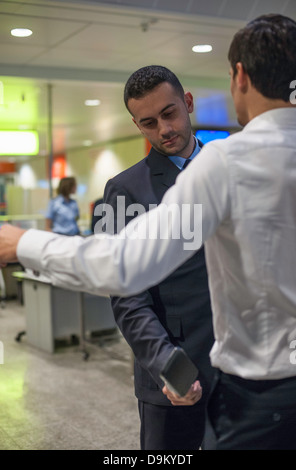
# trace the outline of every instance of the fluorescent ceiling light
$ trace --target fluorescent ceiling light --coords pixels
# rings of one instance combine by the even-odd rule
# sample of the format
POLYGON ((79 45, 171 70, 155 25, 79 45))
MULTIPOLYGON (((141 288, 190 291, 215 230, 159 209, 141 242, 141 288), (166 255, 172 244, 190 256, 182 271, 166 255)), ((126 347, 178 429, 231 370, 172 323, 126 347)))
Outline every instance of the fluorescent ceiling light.
POLYGON ((32 35, 33 34, 31 30, 26 28, 16 28, 11 30, 11 35, 17 37, 27 37, 32 35))
POLYGON ((100 100, 96 99, 89 99, 85 101, 85 105, 88 106, 96 106, 100 105, 100 100))
POLYGON ((38 133, 35 131, 0 131, 0 155, 34 155, 38 154, 39 150, 39 142, 38 133))
POLYGON ((212 46, 210 45, 197 45, 192 47, 192 51, 198 53, 204 53, 211 52, 212 50, 212 46))

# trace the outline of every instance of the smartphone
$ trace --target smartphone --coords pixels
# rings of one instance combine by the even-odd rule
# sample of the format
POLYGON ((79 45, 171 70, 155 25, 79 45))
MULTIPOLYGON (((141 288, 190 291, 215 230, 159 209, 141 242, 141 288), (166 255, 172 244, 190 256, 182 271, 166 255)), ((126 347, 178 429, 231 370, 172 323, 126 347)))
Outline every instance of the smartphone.
POLYGON ((187 393, 190 387, 196 380, 198 376, 199 371, 195 365, 191 360, 183 349, 179 347, 175 347, 168 359, 166 363, 160 373, 160 377, 171 391, 177 394, 182 397, 187 393))

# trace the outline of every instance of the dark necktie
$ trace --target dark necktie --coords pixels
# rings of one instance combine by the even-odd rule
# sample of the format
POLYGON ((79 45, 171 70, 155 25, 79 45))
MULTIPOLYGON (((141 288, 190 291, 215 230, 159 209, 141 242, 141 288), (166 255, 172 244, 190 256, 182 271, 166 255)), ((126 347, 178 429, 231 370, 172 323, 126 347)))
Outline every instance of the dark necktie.
POLYGON ((189 164, 192 160, 188 158, 189 159, 186 159, 183 165, 182 170, 184 170, 189 164))

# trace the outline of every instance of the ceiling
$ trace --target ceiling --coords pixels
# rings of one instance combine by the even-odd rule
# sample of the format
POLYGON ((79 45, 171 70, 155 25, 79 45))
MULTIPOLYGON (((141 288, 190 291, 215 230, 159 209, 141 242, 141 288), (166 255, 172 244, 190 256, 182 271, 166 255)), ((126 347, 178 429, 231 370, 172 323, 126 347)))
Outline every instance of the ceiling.
POLYGON ((263 13, 281 13, 296 19, 296 0, 179 0, 110 0, 94 1, 9 0, 0 2, 0 128, 9 130, 28 128, 38 130, 40 138, 40 154, 59 153, 88 144, 94 144, 138 134, 124 106, 122 97, 124 84, 131 73, 140 67, 151 64, 160 64, 168 67, 178 75, 187 91, 191 91, 195 97, 196 111, 192 118, 193 124, 199 126, 236 126, 236 120, 229 92, 227 52, 233 34, 248 21, 263 13), (24 39, 12 37, 9 30, 16 27, 26 27, 32 29, 33 35, 24 39), (191 49, 196 43, 211 44, 214 50, 208 54, 194 54, 191 49), (98 98, 102 103, 97 107, 85 107, 84 100, 98 98), (223 112, 216 113, 217 107, 223 112))

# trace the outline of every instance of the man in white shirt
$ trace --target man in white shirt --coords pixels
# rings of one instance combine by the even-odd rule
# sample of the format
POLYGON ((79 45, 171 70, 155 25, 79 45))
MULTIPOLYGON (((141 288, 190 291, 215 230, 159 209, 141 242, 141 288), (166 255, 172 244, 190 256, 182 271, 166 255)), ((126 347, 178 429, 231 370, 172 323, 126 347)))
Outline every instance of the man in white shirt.
MULTIPOLYGON (((295 433, 296 429, 296 370, 294 353, 296 334, 296 109, 294 105, 292 86, 296 79, 296 22, 280 15, 268 15, 256 19, 235 35, 229 53, 231 68, 231 90, 239 122, 244 126, 244 130, 224 140, 207 144, 186 170, 180 174, 175 185, 170 188, 157 208, 133 220, 118 237, 99 236, 83 240, 76 238, 70 240, 48 233, 31 230, 27 232, 5 225, 0 232, 0 259, 2 263, 19 259, 24 266, 48 275, 55 284, 70 288, 119 295, 131 295, 157 283, 179 266, 199 248, 195 243, 188 246, 186 235, 181 229, 179 237, 174 236, 180 227, 180 208, 185 205, 189 206, 191 219, 197 224, 195 206, 202 204, 202 239, 205 243, 214 323, 215 343, 211 353, 211 362, 220 372, 210 405, 211 416, 217 439, 217 449, 296 449, 295 433), (169 207, 170 217, 166 236, 156 237, 160 223, 167 215, 169 207)), ((169 391, 164 390, 172 401, 177 398, 169 391)))

